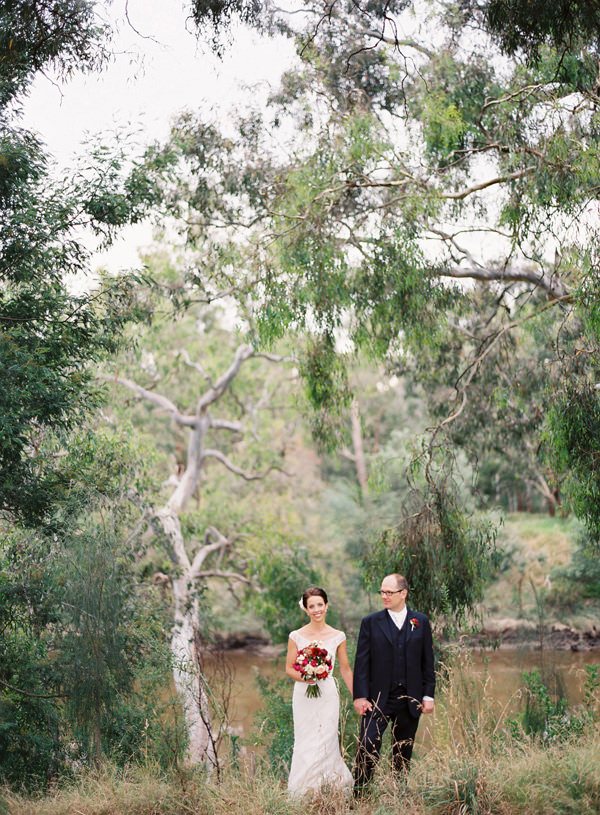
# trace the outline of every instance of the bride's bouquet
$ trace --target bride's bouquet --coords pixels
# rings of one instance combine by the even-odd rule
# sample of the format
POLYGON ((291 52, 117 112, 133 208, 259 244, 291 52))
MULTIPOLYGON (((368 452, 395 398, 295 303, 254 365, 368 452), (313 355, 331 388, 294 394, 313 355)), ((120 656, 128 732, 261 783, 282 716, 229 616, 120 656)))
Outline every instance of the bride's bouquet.
MULTIPOLYGON (((307 646, 298 651, 293 668, 301 674, 304 681, 310 681, 314 680, 318 681, 326 679, 332 671, 332 660, 327 650, 323 648, 321 643, 317 641, 313 641, 307 646)), ((321 696, 321 691, 317 684, 310 684, 306 690, 306 696, 310 698, 316 698, 321 696)))

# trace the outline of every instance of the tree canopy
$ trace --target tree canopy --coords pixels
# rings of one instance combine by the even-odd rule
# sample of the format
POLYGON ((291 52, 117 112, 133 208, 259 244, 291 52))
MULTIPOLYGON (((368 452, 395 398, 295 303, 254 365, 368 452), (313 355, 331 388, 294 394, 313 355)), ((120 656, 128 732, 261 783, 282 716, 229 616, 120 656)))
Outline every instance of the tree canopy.
MULTIPOLYGON (((467 426, 480 406, 471 397, 485 376, 487 393, 501 396, 514 342, 527 354, 527 336, 534 337, 539 399, 547 405, 568 381, 584 393, 594 384, 597 335, 594 318, 599 229, 594 213, 598 195, 597 27, 578 4, 571 4, 571 14, 559 25, 552 10, 537 16, 525 11, 526 3, 424 3, 311 5, 299 19, 272 8, 278 27, 296 40, 300 67, 284 76, 267 109, 239 118, 234 137, 192 113, 180 118, 166 151, 181 164, 180 183, 169 190, 174 213, 180 207, 190 248, 197 253, 190 281, 209 300, 223 290, 253 293, 255 341, 266 346, 287 332, 307 332, 302 368, 315 415, 315 428, 325 441, 336 439, 339 409, 350 404, 345 361, 359 349, 399 371, 412 368, 418 381, 438 382, 446 409, 438 421, 446 431, 460 419, 467 426), (534 41, 504 42, 504 19, 513 12, 528 20, 534 41)), ((554 481, 541 441, 558 445, 557 433, 539 434, 548 416, 544 406, 532 438, 534 478, 554 481)))
POLYGON ((91 279, 91 250, 82 237, 86 230, 108 245, 121 225, 139 220, 153 199, 152 183, 135 171, 135 160, 114 146, 94 149, 87 164, 59 177, 40 136, 20 127, 20 107, 36 74, 52 66, 63 79, 76 71, 99 70, 108 58, 111 32, 98 15, 96 3, 67 0, 58 3, 34 2, 5 2, 0 12, 0 285, 0 366, 5 384, 0 395, 0 509, 32 524, 47 519, 52 499, 67 488, 44 445, 45 433, 67 431, 80 424, 87 410, 98 404, 98 393, 92 382, 91 364, 115 349, 123 326, 128 319, 139 316, 132 295, 133 278, 122 277, 94 285, 91 279))

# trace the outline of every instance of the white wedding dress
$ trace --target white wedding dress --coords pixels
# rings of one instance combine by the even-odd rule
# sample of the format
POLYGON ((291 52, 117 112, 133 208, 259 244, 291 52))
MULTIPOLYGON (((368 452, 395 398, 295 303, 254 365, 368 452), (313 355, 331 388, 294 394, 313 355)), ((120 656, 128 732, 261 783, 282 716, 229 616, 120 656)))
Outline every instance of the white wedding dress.
MULTIPOLYGON (((287 791, 294 796, 300 796, 309 790, 317 790, 323 785, 339 787, 350 791, 353 784, 352 776, 340 753, 338 728, 339 724, 339 695, 336 681, 331 673, 327 679, 317 682, 322 694, 313 699, 306 696, 307 684, 295 681, 293 695, 294 746, 287 791)), ((334 664, 337 648, 347 638, 343 632, 339 631, 328 637, 318 640, 329 653, 334 664)), ((299 650, 305 647, 315 639, 309 639, 296 630, 289 635, 299 650)))

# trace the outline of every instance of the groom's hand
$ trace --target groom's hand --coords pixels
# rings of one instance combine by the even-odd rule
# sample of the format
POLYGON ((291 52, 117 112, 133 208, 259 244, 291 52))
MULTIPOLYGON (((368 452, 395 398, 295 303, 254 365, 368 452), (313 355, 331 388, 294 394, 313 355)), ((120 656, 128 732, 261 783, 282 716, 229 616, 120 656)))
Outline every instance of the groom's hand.
POLYGON ((362 716, 366 713, 372 710, 372 703, 368 699, 364 698, 358 698, 354 700, 354 707, 358 715, 362 716))
POLYGON ((434 701, 430 699, 424 699, 422 703, 421 710, 422 708, 422 713, 426 714, 433 713, 434 707, 434 701))

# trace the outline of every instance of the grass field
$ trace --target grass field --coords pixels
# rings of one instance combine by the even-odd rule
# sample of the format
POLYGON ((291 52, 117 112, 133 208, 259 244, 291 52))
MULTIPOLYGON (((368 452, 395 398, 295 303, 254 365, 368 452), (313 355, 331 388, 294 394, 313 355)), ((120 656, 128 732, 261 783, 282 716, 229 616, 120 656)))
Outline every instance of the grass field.
MULTIPOLYGON (((216 815, 340 815, 349 811, 362 815, 580 815, 597 815, 600 811, 600 704, 597 685, 581 707, 566 711, 554 710, 547 699, 537 699, 546 719, 534 730, 526 733, 524 719, 507 712, 493 688, 474 680, 462 661, 455 660, 437 695, 432 738, 420 739, 408 784, 398 783, 382 761, 370 795, 358 803, 331 789, 297 802, 287 798, 285 781, 258 758, 239 765, 227 759, 227 743, 223 747, 224 768, 221 777, 182 769, 166 771, 152 764, 133 764, 122 771, 108 764, 95 771, 85 770, 76 778, 59 784, 41 798, 0 790, 0 815, 216 815)), ((506 517, 498 543, 504 554, 501 572, 487 590, 482 610, 484 619, 504 618, 518 625, 559 623, 584 627, 600 620, 599 601, 561 605, 552 600, 555 570, 569 563, 578 531, 575 521, 531 515, 515 515, 506 517)))
POLYGON ((9 795, 4 799, 10 815, 341 815, 350 811, 360 815, 493 815, 596 815, 600 809, 600 745, 598 738, 549 749, 532 748, 510 749, 498 756, 478 755, 458 749, 441 752, 435 751, 416 761, 407 788, 382 771, 370 796, 357 804, 337 791, 326 790, 300 801, 290 801, 281 782, 263 773, 250 776, 227 774, 221 783, 192 776, 166 779, 150 767, 136 769, 119 776, 108 768, 94 775, 88 775, 76 785, 41 800, 29 800, 9 795))
POLYGON ((598 682, 583 706, 549 717, 541 732, 525 733, 523 719, 507 718, 496 697, 480 684, 469 680, 460 662, 450 670, 436 703, 435 738, 416 752, 407 786, 392 776, 383 757, 371 792, 358 803, 336 790, 326 790, 297 802, 287 798, 284 776, 279 778, 260 762, 240 767, 225 764, 221 777, 183 770, 166 773, 153 765, 133 766, 120 772, 108 765, 95 772, 84 772, 79 778, 38 799, 4 792, 4 810, 12 815, 338 815, 352 811, 358 815, 578 815, 596 815, 600 810, 600 747, 598 682))

